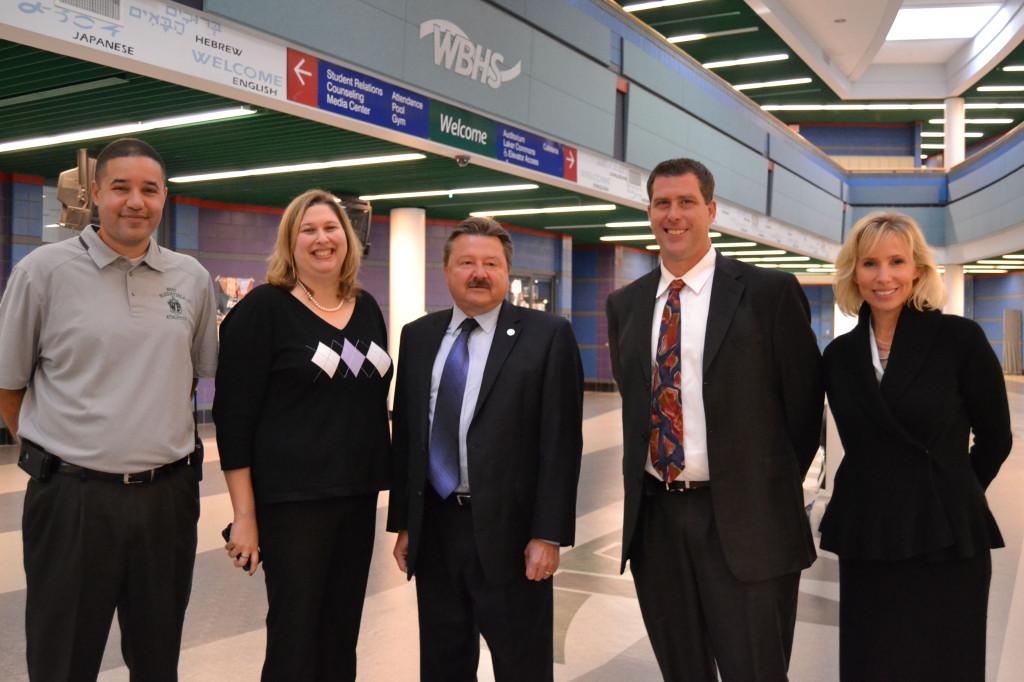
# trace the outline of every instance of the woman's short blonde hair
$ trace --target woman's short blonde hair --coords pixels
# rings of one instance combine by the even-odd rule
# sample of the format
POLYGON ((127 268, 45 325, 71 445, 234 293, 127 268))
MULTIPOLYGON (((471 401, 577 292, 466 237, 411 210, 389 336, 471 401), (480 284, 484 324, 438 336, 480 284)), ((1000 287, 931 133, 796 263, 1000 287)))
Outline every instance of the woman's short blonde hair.
POLYGON ((855 278, 857 263, 862 256, 871 251, 886 234, 894 234, 905 240, 910 248, 914 264, 919 270, 920 274, 914 282, 913 290, 907 304, 919 310, 940 309, 945 302, 945 288, 938 272, 933 254, 916 222, 909 216, 894 212, 875 212, 860 219, 850 231, 836 261, 836 273, 833 285, 836 302, 841 311, 849 315, 857 315, 863 303, 855 278))
POLYGON ((325 205, 334 212, 340 223, 345 235, 347 246, 346 254, 341 267, 338 284, 338 295, 345 300, 358 292, 357 276, 361 263, 363 246, 356 236, 350 220, 337 198, 330 193, 319 189, 311 189, 294 198, 289 204, 281 217, 274 249, 268 258, 268 270, 267 281, 271 284, 290 291, 297 285, 297 274, 294 256, 295 245, 302 221, 309 208, 316 205, 325 205))

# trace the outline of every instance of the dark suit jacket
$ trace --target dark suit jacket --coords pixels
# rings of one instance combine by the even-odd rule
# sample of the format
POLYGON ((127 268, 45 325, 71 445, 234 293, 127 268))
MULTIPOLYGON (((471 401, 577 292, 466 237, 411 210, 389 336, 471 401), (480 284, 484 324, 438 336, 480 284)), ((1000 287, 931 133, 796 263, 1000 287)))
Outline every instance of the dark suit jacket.
MULTIPOLYGON (((582 369, 577 344, 568 320, 504 302, 500 311, 474 415, 467 436, 468 458, 474 534, 483 570, 490 581, 499 582, 524 574, 524 551, 531 538, 545 539, 567 546, 574 542, 576 494, 582 454, 582 369)), ((426 315, 404 327, 401 338, 393 420, 394 471, 387 530, 409 532, 409 577, 414 573, 419 544, 428 466, 430 384, 433 362, 452 314, 451 309, 426 315)))
POLYGON ((978 324, 961 317, 904 308, 899 318, 887 367, 880 385, 873 370, 869 338, 870 311, 864 305, 856 329, 835 339, 824 352, 824 367, 829 400, 846 454, 836 476, 833 494, 821 524, 821 547, 848 559, 896 560, 943 551, 966 557, 1004 544, 986 502, 984 491, 1008 455, 1011 445, 1010 417, 1001 366, 978 324), (968 449, 971 430, 975 438, 974 448, 968 449))
MULTIPOLYGON (((815 554, 802 496, 802 480, 819 445, 823 403, 819 352, 809 322, 809 305, 795 277, 716 256, 703 358, 703 389, 712 498, 715 522, 728 565, 737 579, 752 582, 798 571, 812 564, 815 554)), ((625 501, 622 571, 629 556, 643 496, 644 463, 648 455, 652 383, 651 340, 656 291, 660 276, 660 267, 608 296, 607 311, 612 368, 622 399, 625 501)))

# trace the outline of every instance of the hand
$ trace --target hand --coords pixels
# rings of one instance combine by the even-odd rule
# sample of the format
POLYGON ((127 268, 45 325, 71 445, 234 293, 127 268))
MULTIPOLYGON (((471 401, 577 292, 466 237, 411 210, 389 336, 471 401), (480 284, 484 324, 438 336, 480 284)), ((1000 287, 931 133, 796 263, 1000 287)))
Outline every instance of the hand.
POLYGON ((526 577, 530 580, 539 581, 549 579, 557 571, 560 560, 560 553, 559 546, 537 539, 531 539, 524 552, 526 577))
POLYGON ((408 552, 409 540, 408 531, 400 531, 397 536, 393 554, 399 569, 404 573, 408 573, 408 552))
POLYGON ((234 560, 234 565, 239 568, 244 568, 249 563, 248 575, 255 575, 260 559, 257 523, 253 517, 236 517, 233 521, 230 538, 225 547, 230 558, 234 560))

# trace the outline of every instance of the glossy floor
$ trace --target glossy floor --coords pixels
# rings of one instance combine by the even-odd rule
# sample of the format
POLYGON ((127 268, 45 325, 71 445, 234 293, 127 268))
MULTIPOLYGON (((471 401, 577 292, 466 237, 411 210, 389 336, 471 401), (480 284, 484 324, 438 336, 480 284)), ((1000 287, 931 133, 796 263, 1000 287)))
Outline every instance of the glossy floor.
MULTIPOLYGON (((586 395, 585 452, 579 491, 577 545, 563 552, 561 569, 555 577, 555 679, 592 682, 653 681, 660 678, 641 620, 631 579, 617 574, 622 513, 620 416, 618 397, 608 394, 586 395)), ((193 593, 186 622, 180 668, 181 680, 258 680, 263 657, 265 596, 261 575, 249 578, 232 568, 223 552, 219 531, 230 519, 230 506, 210 430, 204 431, 209 457, 202 489, 202 514, 193 593)), ((1007 682, 1024 679, 1024 563, 1020 560, 1024 526, 1024 458, 1024 383, 1009 383, 1017 446, 989 492, 989 501, 1009 546, 993 553, 993 578, 989 614, 988 682, 1007 682)), ((417 632, 414 588, 398 571, 390 555, 393 537, 384 531, 387 494, 379 502, 376 544, 359 644, 359 679, 388 682, 417 679, 417 632)), ((20 516, 26 476, 14 466, 14 448, 0 446, 0 681, 24 680, 24 577, 21 560, 20 516)), ((797 629, 790 678, 796 682, 829 682, 837 679, 837 636, 838 606, 837 561, 824 553, 802 576, 797 629)), ((100 679, 106 682, 129 680, 120 656, 116 622, 112 629, 100 679)), ((493 680, 485 648, 478 679, 493 680)))

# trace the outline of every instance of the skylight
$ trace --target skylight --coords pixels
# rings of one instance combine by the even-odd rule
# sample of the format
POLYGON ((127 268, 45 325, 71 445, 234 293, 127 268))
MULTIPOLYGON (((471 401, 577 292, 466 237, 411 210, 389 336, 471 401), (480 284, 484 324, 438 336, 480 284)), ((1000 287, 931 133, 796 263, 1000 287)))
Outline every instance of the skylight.
POLYGON ((998 11, 1000 4, 980 4, 965 6, 949 6, 925 8, 917 7, 900 9, 891 27, 886 39, 890 41, 940 39, 961 39, 974 37, 998 11))

